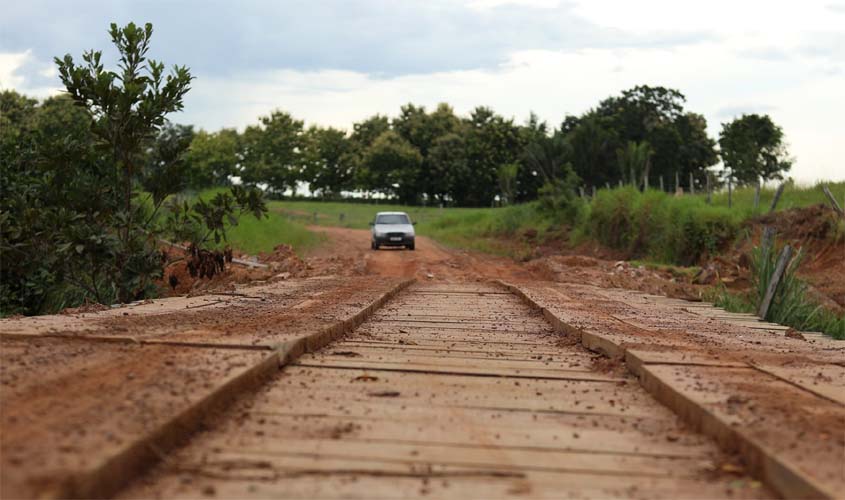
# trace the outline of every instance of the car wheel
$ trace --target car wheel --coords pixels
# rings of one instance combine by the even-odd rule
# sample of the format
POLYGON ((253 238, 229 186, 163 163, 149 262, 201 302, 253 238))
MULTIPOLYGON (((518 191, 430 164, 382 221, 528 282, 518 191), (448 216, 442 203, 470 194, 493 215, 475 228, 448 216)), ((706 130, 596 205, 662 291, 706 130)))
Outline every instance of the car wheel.
POLYGON ((379 250, 379 244, 374 242, 371 242, 371 246, 372 250, 379 250))
POLYGON ((412 243, 408 245, 406 245, 406 247, 407 249, 413 251, 415 250, 415 245, 416 244, 412 243))

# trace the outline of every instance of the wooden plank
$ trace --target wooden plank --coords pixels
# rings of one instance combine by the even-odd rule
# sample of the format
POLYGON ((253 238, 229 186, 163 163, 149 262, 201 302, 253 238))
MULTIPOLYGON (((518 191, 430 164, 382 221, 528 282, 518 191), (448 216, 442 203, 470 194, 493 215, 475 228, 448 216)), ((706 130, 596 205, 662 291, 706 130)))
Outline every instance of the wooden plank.
POLYGON ((489 377, 527 378, 570 380, 584 380, 617 383, 624 380, 593 373, 586 374, 579 371, 569 370, 532 368, 518 369, 491 369, 467 367, 447 367, 438 365, 409 363, 402 365, 380 362, 359 362, 342 360, 336 361, 320 360, 305 362, 297 362, 296 366, 319 368, 326 367, 338 369, 356 369, 403 372, 448 374, 461 375, 469 375, 489 377))
POLYGON ((317 455, 331 459, 346 459, 364 462, 372 461, 399 464, 431 464, 466 467, 494 467, 499 470, 522 471, 567 472, 573 473, 582 472, 659 477, 695 477, 695 469, 701 461, 701 457, 667 457, 569 451, 520 449, 494 445, 470 447, 420 443, 412 444, 393 442, 372 442, 344 440, 343 446, 337 446, 337 440, 327 439, 288 439, 283 442, 267 441, 253 448, 237 447, 223 450, 223 453, 261 457, 282 464, 287 457, 304 457, 317 455))

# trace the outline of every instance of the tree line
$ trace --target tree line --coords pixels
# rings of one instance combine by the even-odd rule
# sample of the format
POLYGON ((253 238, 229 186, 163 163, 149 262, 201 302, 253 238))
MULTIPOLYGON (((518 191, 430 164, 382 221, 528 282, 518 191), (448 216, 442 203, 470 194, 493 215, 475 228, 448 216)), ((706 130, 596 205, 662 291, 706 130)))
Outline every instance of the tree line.
POLYGON ((466 116, 459 116, 445 102, 432 110, 412 104, 403 105, 395 118, 376 114, 354 124, 349 132, 333 127, 308 126, 284 111, 274 111, 241 132, 231 129, 209 132, 182 125, 169 125, 156 140, 166 149, 185 146, 186 184, 196 189, 229 184, 235 177, 247 184, 261 186, 277 197, 295 192, 298 186, 306 185, 313 196, 332 199, 344 196, 389 198, 405 204, 440 204, 458 206, 489 206, 495 202, 516 203, 534 200, 564 184, 600 187, 630 184, 655 188, 664 178, 667 186, 703 188, 711 174, 713 184, 730 181, 739 185, 782 178, 791 165, 782 130, 767 115, 747 114, 722 125, 718 143, 707 135, 705 117, 685 109, 685 96, 677 90, 661 87, 638 86, 606 99, 580 116, 567 116, 554 128, 531 114, 524 124, 502 116, 487 107, 476 107, 466 116), (722 170, 712 171, 721 158, 722 170))

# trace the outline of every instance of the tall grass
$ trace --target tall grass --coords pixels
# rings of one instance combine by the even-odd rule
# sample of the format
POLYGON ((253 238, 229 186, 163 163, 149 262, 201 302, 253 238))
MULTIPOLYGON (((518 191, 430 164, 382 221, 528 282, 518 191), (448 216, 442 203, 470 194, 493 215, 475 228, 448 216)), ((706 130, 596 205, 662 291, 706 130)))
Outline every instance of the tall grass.
MULTIPOLYGON (((827 199, 822 189, 826 184, 841 204, 845 201, 845 182, 824 182, 809 186, 800 186, 793 183, 788 183, 776 209, 785 210, 804 207, 819 204, 828 204, 827 199)), ((755 212, 754 207, 755 187, 745 187, 734 190, 732 194, 732 209, 739 212, 745 217, 750 217, 768 212, 777 187, 777 183, 772 183, 761 190, 759 204, 755 212)), ((713 194, 712 199, 712 206, 728 208, 728 194, 726 190, 722 190, 713 194)), ((706 200, 706 194, 698 192, 694 197, 706 200)))
POLYGON ((581 237, 589 236, 609 247, 626 252, 634 258, 647 258, 657 262, 680 265, 696 264, 703 256, 714 254, 736 237, 741 219, 740 215, 728 209, 709 205, 702 199, 695 197, 675 197, 656 190, 641 192, 632 186, 617 189, 601 190, 589 206, 588 215, 580 219, 581 237))

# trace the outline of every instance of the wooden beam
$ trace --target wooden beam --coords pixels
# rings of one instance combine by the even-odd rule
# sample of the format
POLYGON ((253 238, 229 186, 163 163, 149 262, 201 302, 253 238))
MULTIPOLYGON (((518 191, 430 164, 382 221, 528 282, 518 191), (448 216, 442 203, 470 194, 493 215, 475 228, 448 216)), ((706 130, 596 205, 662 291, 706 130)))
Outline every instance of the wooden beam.
POLYGON ((773 273, 770 279, 766 292, 758 310, 758 316, 765 320, 781 278, 786 269, 786 267, 790 260, 792 255, 792 246, 786 245, 781 252, 779 256, 773 273))

